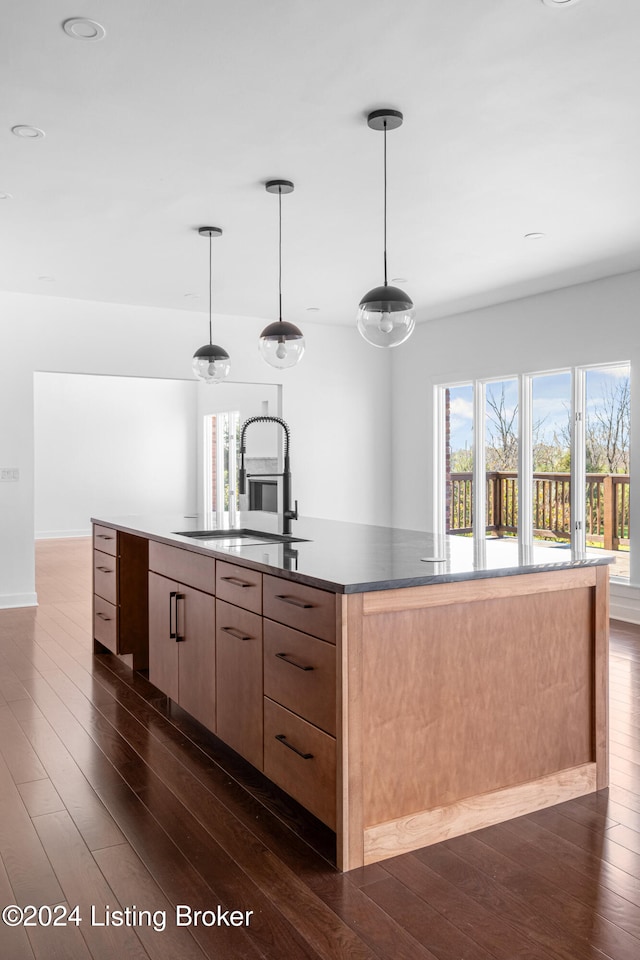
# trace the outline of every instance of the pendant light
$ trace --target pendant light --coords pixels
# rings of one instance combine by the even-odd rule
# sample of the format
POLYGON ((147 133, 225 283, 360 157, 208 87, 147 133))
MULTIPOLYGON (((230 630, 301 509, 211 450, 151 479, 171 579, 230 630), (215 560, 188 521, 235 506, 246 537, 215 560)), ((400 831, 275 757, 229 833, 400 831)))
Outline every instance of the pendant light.
POLYGON ((388 284, 387 271, 387 131, 398 128, 403 123, 403 116, 401 112, 389 109, 378 109, 368 115, 367 121, 370 128, 384 133, 384 284, 367 292, 360 301, 357 319, 358 330, 367 342, 377 347, 394 347, 404 342, 411 334, 415 326, 413 302, 407 294, 398 288, 388 284))
POLYGON ((303 357, 305 346, 304 336, 298 327, 282 318, 282 195, 292 193, 295 185, 290 181, 284 180, 272 180, 265 183, 266 191, 278 195, 279 213, 279 252, 278 257, 279 269, 278 276, 279 298, 279 319, 265 327, 260 336, 259 349, 264 360, 273 367, 281 369, 292 367, 303 357))
POLYGON ((212 238, 222 236, 222 230, 217 227, 207 227, 199 227, 198 232, 200 236, 209 238, 209 343, 199 348, 193 356, 192 367, 195 374, 198 378, 208 383, 219 383, 227 377, 231 367, 229 355, 223 348, 212 343, 212 238))

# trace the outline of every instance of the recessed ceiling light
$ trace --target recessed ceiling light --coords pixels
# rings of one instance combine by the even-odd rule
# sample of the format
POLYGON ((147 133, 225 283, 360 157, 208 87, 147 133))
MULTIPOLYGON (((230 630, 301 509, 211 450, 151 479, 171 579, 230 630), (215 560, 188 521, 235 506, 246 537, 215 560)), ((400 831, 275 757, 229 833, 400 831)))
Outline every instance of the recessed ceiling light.
POLYGON ((306 307, 307 312, 319 312, 320 310, 320 308, 316 306, 306 307))
POLYGON ((409 280, 405 278, 392 278, 391 283, 396 284, 404 284, 409 283, 409 280))
POLYGON ((541 0, 546 5, 552 7, 557 7, 570 6, 575 4, 579 2, 579 0, 541 0))
POLYGON ((539 240, 545 238, 547 234, 540 232, 532 232, 524 235, 524 239, 533 240, 539 240))
POLYGON ((4 200, 11 199, 13 198, 11 194, 6 192, 0 192, 0 200, 4 200))
POLYGON ((185 293, 184 296, 185 298, 196 299, 200 299, 200 295, 195 293, 185 293))
POLYGON ((11 128, 11 132, 16 136, 28 139, 39 139, 45 137, 45 132, 39 128, 33 126, 20 124, 21 125, 15 125, 11 128))
POLYGON ((89 19, 81 18, 72 18, 67 20, 62 24, 64 32, 71 38, 84 41, 97 41, 103 39, 106 33, 105 28, 97 22, 89 19))
POLYGON ((51 276, 46 275, 42 275, 38 277, 39 282, 40 281, 47 282, 54 282, 55 278, 51 276))

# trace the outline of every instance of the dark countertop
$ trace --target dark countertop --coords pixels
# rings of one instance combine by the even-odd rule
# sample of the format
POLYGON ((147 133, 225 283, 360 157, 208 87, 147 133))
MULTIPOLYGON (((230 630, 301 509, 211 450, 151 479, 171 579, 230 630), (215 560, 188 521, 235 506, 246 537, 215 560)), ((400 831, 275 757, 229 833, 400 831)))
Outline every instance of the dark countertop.
MULTIPOLYGON (((215 540, 193 539, 176 532, 216 529, 215 518, 151 516, 101 517, 91 519, 110 527, 226 560, 270 574, 324 588, 337 593, 353 593, 539 572, 576 567, 609 564, 611 558, 594 549, 578 558, 567 545, 537 543, 526 557, 521 555, 516 540, 510 539, 477 541, 469 537, 437 537, 430 533, 377 526, 307 518, 292 522, 293 536, 304 539, 290 544, 238 542, 226 546, 215 540)), ((278 534, 279 529, 276 515, 260 512, 240 513, 234 526, 278 534)))

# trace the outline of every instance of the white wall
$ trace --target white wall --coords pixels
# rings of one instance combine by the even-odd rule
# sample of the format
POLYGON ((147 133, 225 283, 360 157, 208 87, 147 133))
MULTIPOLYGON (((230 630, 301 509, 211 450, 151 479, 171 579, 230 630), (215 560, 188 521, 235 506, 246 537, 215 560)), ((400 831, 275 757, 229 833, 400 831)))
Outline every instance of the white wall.
MULTIPOLYGON (((432 528, 433 499, 433 386, 438 383, 557 369, 576 365, 624 361, 631 362, 631 518, 640 517, 640 424, 640 394, 635 379, 640 368, 640 272, 634 272, 433 321, 418 327, 412 337, 411 349, 392 351, 392 392, 394 404, 392 423, 393 478, 393 524, 427 530, 432 528)), ((640 541, 635 550, 632 532, 630 587, 611 587, 618 615, 640 622, 640 541)))
MULTIPOLYGON (((20 482, 0 484, 0 607, 36 603, 34 580, 34 372, 63 372, 174 379, 191 379, 191 355, 201 343, 206 320, 203 314, 0 292, 0 466, 20 468, 20 482)), ((390 406, 388 353, 367 346, 352 325, 348 328, 303 324, 308 351, 298 367, 280 372, 266 365, 258 355, 257 341, 265 319, 234 317, 215 319, 216 341, 224 345, 233 359, 232 379, 258 383, 283 383, 283 415, 292 429, 292 472, 302 514, 368 523, 390 522, 390 406)))
POLYGON ((90 534, 90 515, 193 513, 196 506, 196 406, 198 383, 186 381, 49 373, 34 373, 35 469, 35 537, 81 536, 90 534))

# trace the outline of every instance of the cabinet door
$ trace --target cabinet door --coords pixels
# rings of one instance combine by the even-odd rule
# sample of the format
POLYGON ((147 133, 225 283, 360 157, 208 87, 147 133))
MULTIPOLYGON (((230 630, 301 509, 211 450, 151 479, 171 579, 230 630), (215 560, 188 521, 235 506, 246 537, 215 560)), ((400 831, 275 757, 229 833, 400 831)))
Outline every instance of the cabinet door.
POLYGON ((179 653, 178 671, 179 679, 179 692, 176 699, 185 710, 212 732, 216 732, 215 635, 215 597, 194 588, 180 584, 178 588, 177 607, 177 632, 180 639, 175 645, 179 653))
POLYGON ((179 696, 178 677, 178 658, 180 645, 170 633, 175 633, 176 598, 179 591, 179 584, 157 574, 149 572, 149 680, 168 696, 177 701, 179 696))
POLYGON ((216 657, 218 682, 217 687, 217 735, 258 769, 263 770, 263 695, 262 650, 262 617, 218 599, 216 606, 216 657))

